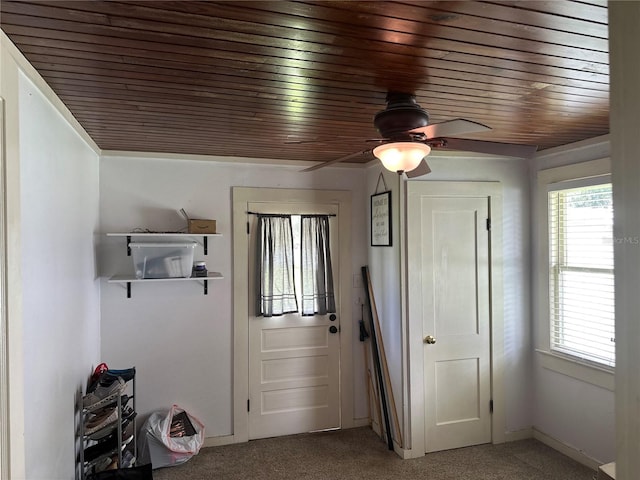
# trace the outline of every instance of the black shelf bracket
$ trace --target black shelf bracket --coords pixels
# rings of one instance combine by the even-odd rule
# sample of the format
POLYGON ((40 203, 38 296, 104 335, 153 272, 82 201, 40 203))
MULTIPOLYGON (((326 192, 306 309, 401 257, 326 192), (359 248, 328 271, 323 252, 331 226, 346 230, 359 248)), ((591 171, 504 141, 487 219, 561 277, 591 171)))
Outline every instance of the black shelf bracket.
POLYGON ((208 295, 208 280, 204 280, 204 295, 208 295))
POLYGON ((126 240, 127 252, 127 256, 131 256, 131 246, 130 248, 131 236, 129 235, 127 235, 126 240))
POLYGON ((127 282, 126 284, 127 294, 127 298, 131 298, 131 282, 127 282))
POLYGON ((203 252, 205 256, 208 255, 208 238, 209 237, 205 236, 203 238, 203 252))

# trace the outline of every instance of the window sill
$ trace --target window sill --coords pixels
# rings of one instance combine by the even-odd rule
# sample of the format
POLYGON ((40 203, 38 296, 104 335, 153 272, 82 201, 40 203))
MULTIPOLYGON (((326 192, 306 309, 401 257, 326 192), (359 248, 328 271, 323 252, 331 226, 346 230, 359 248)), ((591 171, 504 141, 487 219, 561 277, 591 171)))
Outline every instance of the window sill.
POLYGON ((602 368, 567 358, 544 350, 536 349, 540 359, 540 363, 542 367, 594 385, 614 392, 615 376, 613 369, 602 368))

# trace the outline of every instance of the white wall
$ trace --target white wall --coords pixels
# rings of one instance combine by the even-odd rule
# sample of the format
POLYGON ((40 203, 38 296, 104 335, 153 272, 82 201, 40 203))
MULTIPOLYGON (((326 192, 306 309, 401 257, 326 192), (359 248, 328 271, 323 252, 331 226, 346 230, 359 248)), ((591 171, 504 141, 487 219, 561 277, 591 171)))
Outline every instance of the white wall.
MULTIPOLYGON (((323 169, 312 173, 300 173, 301 167, 242 163, 241 158, 232 163, 222 161, 141 157, 112 156, 102 157, 100 172, 101 232, 126 232, 139 227, 158 231, 179 230, 186 225, 176 210, 183 208, 193 217, 216 219, 218 231, 224 236, 209 238, 209 255, 205 258, 199 246, 195 257, 206 260, 208 269, 221 272, 226 278, 209 282, 209 294, 205 296, 201 285, 195 282, 173 282, 132 285, 132 298, 127 299, 123 286, 102 281, 102 324, 101 331, 103 360, 114 368, 137 366, 137 406, 142 419, 151 411, 168 409, 175 402, 204 422, 207 438, 232 435, 233 352, 232 231, 231 190, 232 186, 348 190, 352 192, 353 205, 352 244, 353 260, 349 267, 357 275, 366 260, 366 250, 361 247, 367 243, 364 179, 363 170, 343 167, 323 169)), ((117 273, 132 272, 131 259, 126 256, 125 239, 103 235, 100 240, 100 276, 107 277, 117 273)), ((355 412, 344 412, 356 419, 367 417, 363 367, 362 346, 354 332, 354 366, 355 412)), ((364 293, 356 287, 351 302, 353 306, 353 331, 358 332, 359 308, 355 304, 364 293)))
MULTIPOLYGON (((398 175, 381 168, 377 163, 367 171, 367 226, 368 264, 373 293, 372 301, 376 307, 382 338, 377 338, 380 351, 383 347, 391 378, 391 389, 385 384, 385 395, 388 406, 389 422, 393 430, 394 424, 392 405, 392 399, 396 406, 396 414, 401 425, 403 423, 402 402, 403 398, 401 373, 402 353, 400 347, 402 339, 400 306, 401 300, 399 233, 400 224, 399 220, 398 181, 398 175), (391 246, 383 246, 371 247, 370 215, 371 215, 370 195, 385 191, 384 184, 391 193, 391 203, 392 237, 391 246), (379 177, 382 170, 383 180, 379 177)), ((372 362, 370 368, 372 377, 377 380, 375 367, 372 362)), ((393 431, 393 438, 398 442, 399 436, 393 431)), ((407 436, 403 427, 403 437, 407 436)), ((381 355, 380 362, 384 361, 381 355)))
MULTIPOLYGON (((7 157, 12 169, 10 180, 19 182, 10 187, 19 194, 8 198, 9 216, 19 221, 9 225, 11 238, 19 240, 19 265, 16 272, 9 271, 9 301, 20 303, 19 317, 10 319, 10 328, 19 322, 20 344, 11 343, 9 349, 21 351, 21 359, 11 358, 10 368, 12 396, 23 394, 23 405, 10 404, 12 415, 24 412, 23 434, 11 431, 12 462, 15 458, 13 451, 23 449, 24 465, 12 464, 12 478, 33 480, 74 479, 76 405, 91 368, 99 357, 99 286, 96 280, 93 240, 98 221, 98 155, 66 119, 52 94, 21 56, 3 39, 3 69, 10 69, 19 81, 3 85, 2 94, 11 106, 7 121, 17 128, 17 142, 7 157)), ((10 343, 14 340, 13 332, 9 332, 10 343)))
MULTIPOLYGON (((563 374, 545 367, 544 354, 534 352, 534 411, 533 424, 535 429, 557 442, 559 447, 568 447, 570 451, 578 452, 597 463, 606 463, 615 460, 615 434, 614 391, 563 374)), ((574 164, 609 157, 609 138, 605 136, 563 147, 542 152, 532 163, 531 181, 533 220, 538 218, 537 206, 538 200, 536 193, 537 171, 564 165, 574 164)), ((537 300, 538 294, 536 283, 534 280, 532 302, 534 333, 539 342, 544 322, 548 322, 548 315, 541 310, 537 300)), ((537 278, 538 267, 549 261, 545 258, 540 258, 538 251, 537 230, 535 223, 532 231, 533 245, 533 279, 537 278)))
MULTIPOLYGON (((500 181, 503 189, 503 255, 505 260, 503 271, 504 295, 505 383, 506 432, 514 432, 530 428, 532 421, 530 300, 530 218, 529 179, 528 166, 524 160, 431 155, 428 160, 433 173, 415 181, 500 181)), ((386 183, 392 191, 394 216, 393 227, 393 248, 369 247, 369 265, 382 325, 386 351, 393 379, 393 385, 396 402, 400 406, 402 348, 401 344, 400 285, 399 233, 398 223, 399 187, 397 175, 385 171, 386 183)), ((376 167, 367 172, 368 194, 374 193, 380 169, 376 167)))

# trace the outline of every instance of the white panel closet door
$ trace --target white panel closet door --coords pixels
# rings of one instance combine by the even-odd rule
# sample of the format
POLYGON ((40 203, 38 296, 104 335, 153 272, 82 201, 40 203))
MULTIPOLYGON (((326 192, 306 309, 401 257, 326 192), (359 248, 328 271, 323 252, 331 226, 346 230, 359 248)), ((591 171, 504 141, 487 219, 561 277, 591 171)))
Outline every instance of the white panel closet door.
POLYGON ((434 197, 426 195, 409 204, 409 216, 419 222, 419 227, 410 229, 408 247, 410 281, 419 281, 419 313, 422 319, 424 350, 425 450, 429 452, 491 442, 491 434, 490 300, 489 235, 487 221, 489 214, 489 199, 485 197, 434 197))

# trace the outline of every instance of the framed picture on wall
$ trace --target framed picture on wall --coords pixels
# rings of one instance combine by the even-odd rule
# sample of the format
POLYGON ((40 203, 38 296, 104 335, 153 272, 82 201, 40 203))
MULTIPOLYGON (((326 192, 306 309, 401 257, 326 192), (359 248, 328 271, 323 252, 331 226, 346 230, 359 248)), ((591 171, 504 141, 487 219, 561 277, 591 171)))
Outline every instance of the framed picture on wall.
POLYGON ((371 246, 392 246, 391 197, 391 190, 371 195, 371 246))

